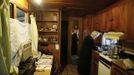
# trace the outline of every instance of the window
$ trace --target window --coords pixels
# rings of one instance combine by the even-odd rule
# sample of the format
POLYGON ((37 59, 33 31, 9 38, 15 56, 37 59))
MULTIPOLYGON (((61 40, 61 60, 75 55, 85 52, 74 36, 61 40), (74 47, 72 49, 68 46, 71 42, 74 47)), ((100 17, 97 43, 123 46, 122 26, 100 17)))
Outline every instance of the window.
POLYGON ((18 8, 16 8, 16 13, 17 11, 16 18, 17 19, 22 22, 25 22, 25 12, 22 10, 18 8))

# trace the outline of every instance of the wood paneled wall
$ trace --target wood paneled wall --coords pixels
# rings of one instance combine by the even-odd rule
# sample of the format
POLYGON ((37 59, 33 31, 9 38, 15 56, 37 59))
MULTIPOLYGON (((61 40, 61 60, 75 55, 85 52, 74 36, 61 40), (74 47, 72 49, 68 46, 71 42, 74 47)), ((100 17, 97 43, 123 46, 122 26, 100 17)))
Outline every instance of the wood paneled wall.
POLYGON ((88 15, 84 17, 83 18, 83 38, 89 34, 94 30, 93 27, 93 15, 88 15))
POLYGON ((128 42, 134 43, 134 0, 123 0, 117 3, 112 5, 113 6, 108 7, 105 9, 99 12, 91 17, 88 16, 84 17, 84 30, 87 31, 91 32, 93 30, 110 31, 111 30, 117 31, 121 31, 125 33, 125 40, 128 42), (93 20, 93 24, 92 22, 93 20), (93 29, 92 28, 93 25, 93 29))
POLYGON ((11 0, 11 3, 15 4, 16 6, 25 11, 28 11, 28 1, 26 0, 11 0))

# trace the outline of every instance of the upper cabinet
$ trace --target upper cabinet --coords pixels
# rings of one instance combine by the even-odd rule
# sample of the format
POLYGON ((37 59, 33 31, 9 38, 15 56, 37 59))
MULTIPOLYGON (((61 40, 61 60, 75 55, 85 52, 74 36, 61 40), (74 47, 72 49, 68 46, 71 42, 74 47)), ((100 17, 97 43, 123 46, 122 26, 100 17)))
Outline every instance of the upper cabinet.
MULTIPOLYGON (((84 23, 85 21, 84 25, 85 27, 83 28, 89 28, 85 30, 89 30, 88 29, 90 30, 91 26, 93 26, 93 30, 91 31, 95 30, 106 31, 117 31, 121 32, 120 31, 124 33, 124 38, 125 42, 123 43, 125 47, 128 47, 134 49, 133 45, 134 43, 134 32, 133 34, 134 30, 134 0, 122 0, 118 2, 95 14, 91 17, 84 17, 84 23), (92 21, 93 23, 90 22, 92 21), (90 25, 87 24, 92 24, 90 25), (88 25, 85 25, 86 24, 88 25)), ((83 35, 85 35, 84 33, 83 35)))
POLYGON ((54 22, 58 22, 59 20, 59 13, 56 11, 48 11, 42 12, 38 11, 36 14, 37 18, 37 21, 45 21, 46 22, 48 21, 51 22, 49 21, 54 22))
POLYGON ((126 32, 126 28, 125 30, 126 26, 127 18, 126 20, 127 16, 126 18, 127 12, 126 13, 127 9, 123 7, 119 6, 120 7, 115 7, 108 9, 105 10, 101 12, 96 14, 94 20, 94 26, 95 24, 94 28, 98 30, 105 31, 111 31, 109 30, 118 31, 126 32))
POLYGON ((93 21, 93 25, 94 29, 104 31, 120 31, 125 33, 125 37, 124 37, 126 41, 133 42, 134 42, 134 33, 133 35, 134 29, 133 31, 134 27, 134 20, 133 22, 134 18, 134 1, 132 0, 127 0, 125 1, 121 1, 109 7, 104 10, 99 12, 94 16, 93 21))
POLYGON ((94 30, 93 27, 93 19, 91 19, 95 16, 91 15, 88 15, 84 17, 83 20, 83 26, 82 24, 84 31, 83 29, 82 35, 83 33, 83 38, 85 38, 85 36, 86 36, 94 30))
POLYGON ((128 8, 128 19, 127 32, 127 36, 128 42, 132 42, 131 43, 133 42, 134 44, 134 1, 130 2, 129 1, 128 8))

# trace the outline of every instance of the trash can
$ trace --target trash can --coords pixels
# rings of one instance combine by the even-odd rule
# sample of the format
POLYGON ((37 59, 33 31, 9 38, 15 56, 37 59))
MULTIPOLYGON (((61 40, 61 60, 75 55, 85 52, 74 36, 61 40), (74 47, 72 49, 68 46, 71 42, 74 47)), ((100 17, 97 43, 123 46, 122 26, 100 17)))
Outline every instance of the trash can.
POLYGON ((77 65, 79 57, 77 56, 79 55, 72 55, 72 64, 77 65))

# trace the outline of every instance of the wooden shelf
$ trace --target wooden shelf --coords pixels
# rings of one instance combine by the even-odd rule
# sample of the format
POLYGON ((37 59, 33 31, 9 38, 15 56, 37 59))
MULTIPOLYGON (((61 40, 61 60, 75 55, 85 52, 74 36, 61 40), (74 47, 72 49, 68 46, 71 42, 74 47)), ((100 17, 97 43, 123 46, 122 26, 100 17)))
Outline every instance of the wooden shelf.
POLYGON ((37 20, 37 22, 51 22, 58 23, 58 20, 52 21, 51 21, 47 20, 49 21, 37 20))
POLYGON ((48 42, 44 41, 38 41, 40 45, 41 44, 57 44, 59 42, 57 41, 46 41, 48 42))
POLYGON ((58 31, 37 31, 40 33, 58 33, 58 31))
POLYGON ((55 44, 58 44, 60 49, 60 42, 62 41, 60 41, 61 33, 60 35, 61 29, 61 18, 60 20, 61 16, 61 13, 59 9, 57 10, 59 11, 55 10, 57 11, 53 10, 49 11, 48 10, 38 11, 35 12, 37 25, 38 29, 39 37, 38 46, 39 44, 38 50, 42 52, 43 53, 47 54, 51 54, 53 53, 55 60, 56 58, 55 62, 59 64, 60 60, 60 55, 59 57, 60 53, 60 50, 61 49, 56 50, 55 44), (55 51, 59 51, 59 53, 57 52, 55 51))
POLYGON ((50 9, 50 10, 37 11, 35 12, 37 25, 38 29, 39 37, 38 45, 39 43, 39 49, 38 47, 39 51, 41 51, 43 53, 47 53, 47 54, 51 53, 49 54, 53 53, 55 60, 56 58, 55 62, 58 63, 60 62, 60 55, 59 57, 60 53, 60 50, 61 49, 57 50, 56 49, 55 44, 58 44, 59 46, 60 49, 60 41, 61 42, 60 40, 61 34, 60 35, 61 29, 61 18, 60 20, 61 16, 61 13, 59 9, 55 10, 51 9, 53 10, 50 9), (50 52, 49 52, 46 50, 50 50, 50 52), (59 53, 57 52, 55 51, 59 51, 59 53))

